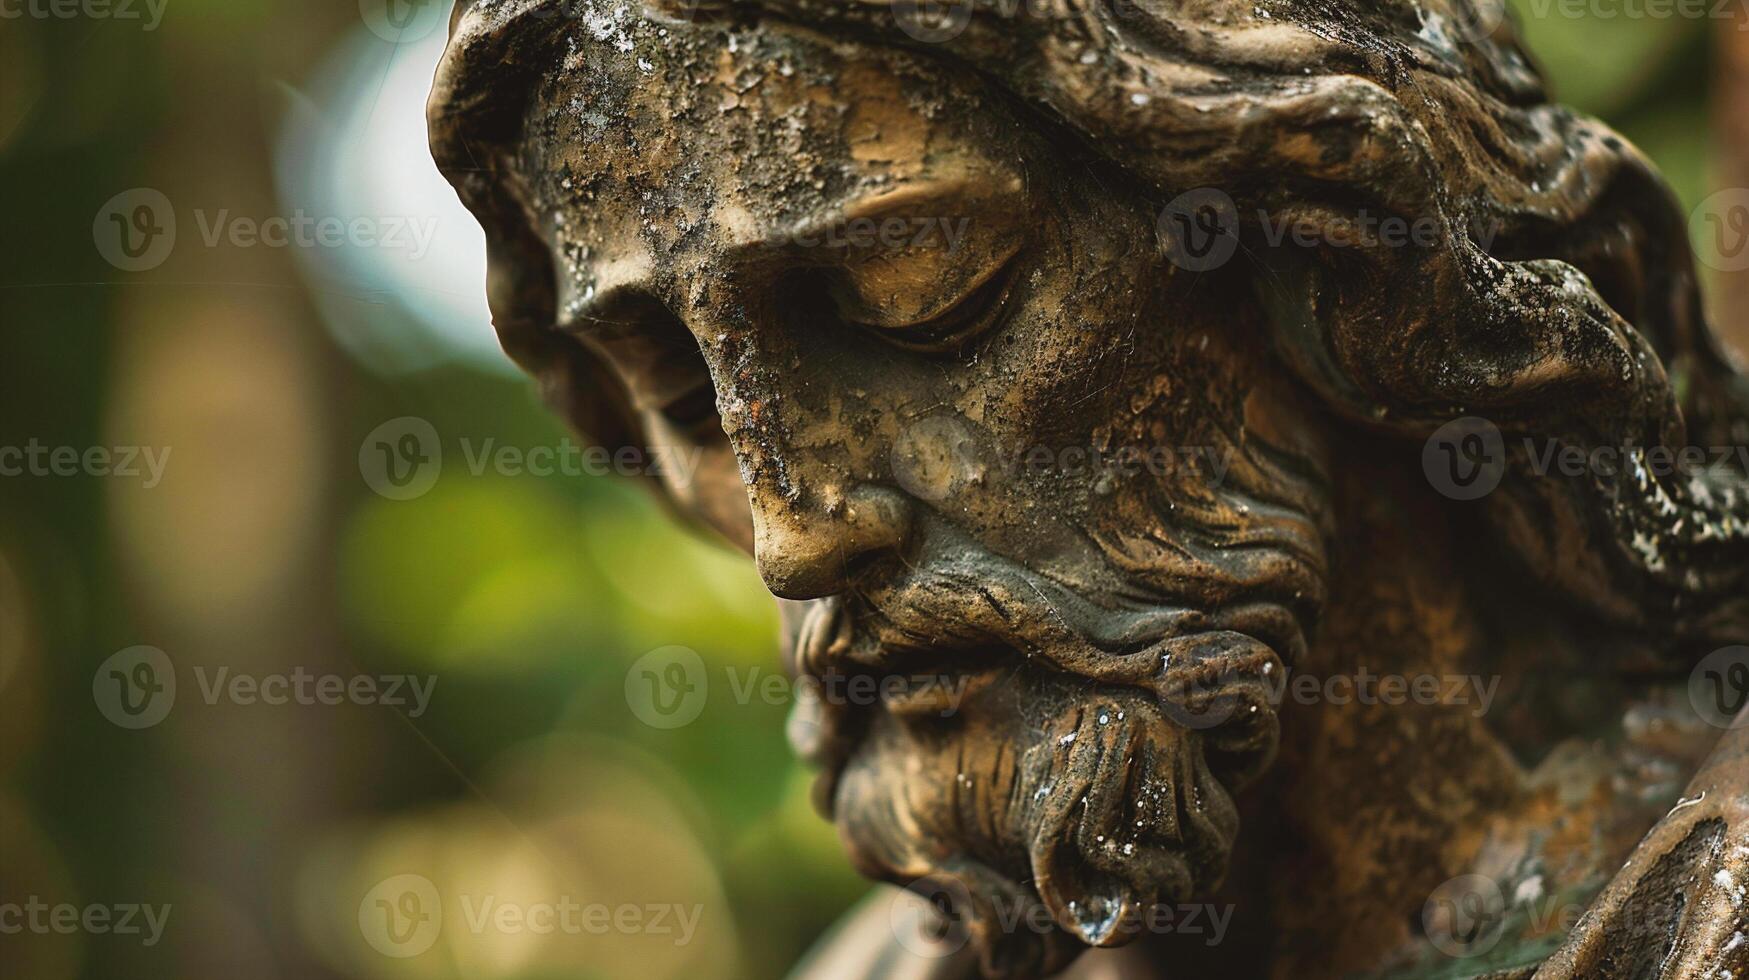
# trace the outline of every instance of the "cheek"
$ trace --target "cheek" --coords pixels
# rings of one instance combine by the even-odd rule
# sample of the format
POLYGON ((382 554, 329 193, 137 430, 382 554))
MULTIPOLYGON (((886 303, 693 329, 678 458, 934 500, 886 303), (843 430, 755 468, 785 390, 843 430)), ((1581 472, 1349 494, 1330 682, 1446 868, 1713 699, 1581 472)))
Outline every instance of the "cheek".
POLYGON ((1154 370, 1181 341, 1186 325, 1162 314, 1163 304, 1152 300, 1158 264, 1133 217, 1106 203, 1072 202, 1046 228, 1047 250, 1034 261, 1010 324, 979 359, 974 387, 990 394, 986 410, 1007 432, 1053 443, 1084 442, 1096 424, 1110 419, 1112 391, 1154 370))
POLYGON ((1102 478, 1099 461, 1115 453, 1170 439, 1163 402, 1174 397, 1172 349, 1178 326, 1167 322, 1144 322, 1141 291, 1116 286, 1144 273, 1119 267, 1110 270, 1111 287, 1083 290, 1074 301, 1064 282, 1075 283, 1074 270, 1057 267, 1039 276, 1007 329, 980 354, 954 401, 970 434, 964 435, 937 421, 930 441, 936 457, 954 460, 973 458, 999 464, 989 486, 1005 495, 1058 506, 1071 497, 1094 493, 1102 478))

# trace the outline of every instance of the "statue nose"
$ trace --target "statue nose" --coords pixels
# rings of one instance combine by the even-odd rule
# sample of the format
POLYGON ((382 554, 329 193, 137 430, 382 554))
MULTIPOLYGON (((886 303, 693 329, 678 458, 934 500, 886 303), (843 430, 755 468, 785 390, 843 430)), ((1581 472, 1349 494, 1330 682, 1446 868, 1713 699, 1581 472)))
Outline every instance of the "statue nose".
POLYGON ((912 518, 905 497, 890 489, 873 485, 860 485, 842 499, 829 506, 788 506, 783 502, 765 504, 754 502, 755 556, 758 568, 769 590, 779 597, 795 600, 819 598, 844 591, 865 560, 878 554, 897 551, 905 542, 912 518))

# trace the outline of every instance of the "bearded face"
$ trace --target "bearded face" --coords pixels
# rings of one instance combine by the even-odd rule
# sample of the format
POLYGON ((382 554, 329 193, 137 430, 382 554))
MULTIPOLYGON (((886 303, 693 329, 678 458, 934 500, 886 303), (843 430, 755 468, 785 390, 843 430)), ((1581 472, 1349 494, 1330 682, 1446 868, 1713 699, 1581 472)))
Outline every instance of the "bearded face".
MULTIPOLYGON (((1323 619, 1315 669, 1381 657, 1404 672, 1519 659, 1560 662, 1533 631, 1504 651, 1473 650, 1475 636, 1516 636, 1523 611, 1462 600, 1519 591, 1574 622, 1632 638, 1634 668, 1688 673, 1694 651, 1739 641, 1749 610, 1749 521, 1736 473, 1540 474, 1522 448, 1507 451, 1498 490, 1462 512, 1469 556, 1422 549, 1418 526, 1460 514, 1401 483, 1431 438, 1483 416, 1515 447, 1532 438, 1579 451, 1749 440, 1749 394, 1706 332, 1679 208, 1645 157, 1603 126, 1552 103, 1494 0, 914 4, 895 0, 652 0, 650 14, 632 0, 461 0, 430 106, 434 155, 488 235, 494 326, 572 425, 602 443, 672 451, 703 464, 661 490, 680 512, 746 550, 784 608, 787 665, 804 682, 789 736, 821 773, 816 794, 860 871, 925 893, 971 933, 987 976, 1043 975, 1083 948, 1135 940, 1160 907, 1207 894, 1223 876, 1240 830, 1232 793, 1270 765, 1279 732, 1273 700, 1323 619), (1354 233, 1379 215, 1428 231, 1404 243, 1354 233), (1329 607, 1328 548, 1340 541, 1344 582, 1329 607)), ((1342 943, 1286 877, 1274 921, 1293 975, 1352 975, 1427 946, 1404 926, 1418 880, 1489 867, 1451 848, 1478 812, 1450 800, 1500 800, 1527 853, 1542 851, 1549 814, 1512 758, 1490 748, 1446 773, 1451 746, 1504 744, 1444 706, 1307 727, 1285 802, 1331 865, 1353 873, 1335 888, 1342 943), (1383 835, 1412 871, 1370 853, 1383 835), (1375 773, 1379 788, 1331 781, 1375 773)), ((1575 888, 1622 865, 1602 850, 1562 865, 1575 888)), ((1649 798, 1616 805, 1614 821, 1630 828, 1649 798)), ((1597 660, 1576 629, 1573 662, 1597 660)))
POLYGON ((532 94, 512 175, 552 269, 553 323, 512 347, 538 372, 571 358, 606 367, 586 381, 573 369, 563 383, 608 385, 645 444, 703 450, 698 476, 665 488, 681 509, 747 550, 785 609, 789 667, 812 683, 790 727, 798 751, 821 768, 819 797, 864 873, 898 882, 949 880, 993 973, 1060 964, 1074 947, 1124 943, 1146 910, 1218 884, 1238 827, 1230 792, 1270 762, 1278 725, 1266 691, 1301 654, 1324 593, 1327 469, 1319 430, 1270 359, 1251 313, 1220 302, 1213 272, 1182 269, 1160 246, 1157 202, 973 75, 892 49, 864 48, 777 26, 712 34, 634 20, 619 47, 570 23, 572 60, 532 94), (1000 930, 1002 907, 1045 912, 1046 930, 1000 930), (642 33, 664 30, 662 68, 643 59, 642 33))

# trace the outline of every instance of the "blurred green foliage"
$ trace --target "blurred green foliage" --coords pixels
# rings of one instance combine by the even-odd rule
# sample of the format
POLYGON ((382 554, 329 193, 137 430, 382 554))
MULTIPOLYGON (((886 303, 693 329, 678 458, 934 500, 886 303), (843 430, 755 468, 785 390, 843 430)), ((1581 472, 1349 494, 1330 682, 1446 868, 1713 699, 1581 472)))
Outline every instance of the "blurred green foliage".
POLYGON ((1734 29, 1732 21, 1675 17, 1598 16, 1607 12, 1646 9, 1648 5, 1599 0, 1587 8, 1596 11, 1592 16, 1571 17, 1560 14, 1568 5, 1556 0, 1511 0, 1510 6, 1528 46, 1550 80, 1557 99, 1606 120, 1655 159, 1687 207, 1692 208, 1707 196, 1708 119, 1707 115, 1713 31, 1734 29))

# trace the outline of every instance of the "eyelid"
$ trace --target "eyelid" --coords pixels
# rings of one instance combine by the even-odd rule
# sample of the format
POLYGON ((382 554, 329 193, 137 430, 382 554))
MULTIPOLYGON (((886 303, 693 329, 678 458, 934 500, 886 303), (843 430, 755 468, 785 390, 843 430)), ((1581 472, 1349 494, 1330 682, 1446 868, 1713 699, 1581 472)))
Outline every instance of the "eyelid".
POLYGON ((882 330, 904 330, 928 325, 949 317, 968 301, 977 295, 994 281, 1008 272, 1021 248, 1020 244, 1016 243, 988 265, 983 273, 968 281, 955 295, 935 309, 908 321, 896 323, 888 323, 865 321, 854 321, 882 330))
POLYGON ((877 334, 889 343, 918 353, 941 354, 962 350, 1002 322, 1006 317, 1014 285, 1018 278, 1018 249, 1001 262, 996 264, 943 310, 928 318, 900 325, 888 325, 864 322, 846 316, 847 321, 877 334))

